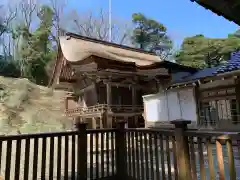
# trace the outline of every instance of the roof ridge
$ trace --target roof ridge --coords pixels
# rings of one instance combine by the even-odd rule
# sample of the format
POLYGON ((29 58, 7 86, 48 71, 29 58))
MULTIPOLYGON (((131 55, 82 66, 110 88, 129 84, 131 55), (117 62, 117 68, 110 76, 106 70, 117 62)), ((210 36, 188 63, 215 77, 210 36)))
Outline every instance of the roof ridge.
POLYGON ((70 32, 66 32, 65 35, 68 36, 75 38, 84 40, 97 43, 105 45, 114 47, 119 48, 125 49, 128 50, 142 53, 147 54, 158 56, 153 52, 147 51, 139 48, 135 48, 128 46, 115 43, 102 40, 100 40, 98 39, 85 36, 84 36, 70 32))

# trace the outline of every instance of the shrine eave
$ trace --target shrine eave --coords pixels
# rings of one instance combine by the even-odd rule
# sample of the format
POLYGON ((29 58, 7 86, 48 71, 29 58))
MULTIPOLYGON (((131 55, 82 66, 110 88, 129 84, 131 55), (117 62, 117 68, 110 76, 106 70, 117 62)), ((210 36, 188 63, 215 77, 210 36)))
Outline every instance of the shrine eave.
POLYGON ((225 0, 192 0, 190 1, 195 2, 201 6, 211 11, 219 16, 221 16, 227 19, 228 20, 233 22, 239 25, 240 25, 240 16, 239 12, 240 8, 240 1, 238 0, 227 1, 225 0))

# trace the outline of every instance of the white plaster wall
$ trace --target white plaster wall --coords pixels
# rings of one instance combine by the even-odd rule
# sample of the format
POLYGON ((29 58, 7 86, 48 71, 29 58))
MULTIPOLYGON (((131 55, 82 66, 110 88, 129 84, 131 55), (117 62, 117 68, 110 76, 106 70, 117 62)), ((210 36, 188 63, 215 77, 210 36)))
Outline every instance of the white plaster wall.
POLYGON ((182 119, 194 121, 197 121, 196 106, 196 105, 193 88, 182 88, 184 89, 179 89, 171 90, 163 92, 157 94, 149 95, 143 97, 144 103, 144 108, 146 121, 153 122, 163 122, 170 121, 178 119, 182 119))
POLYGON ((197 114, 196 103, 195 99, 194 90, 193 88, 188 88, 190 89, 186 89, 179 92, 180 94, 180 101, 182 109, 182 114, 184 115, 182 115, 184 119, 193 121, 197 121, 197 114))
MULTIPOLYGON (((165 94, 165 95, 167 98, 167 108, 168 106, 167 110, 169 117, 168 116, 168 121, 179 119, 181 118, 181 114, 179 104, 178 94, 176 93, 179 91, 167 91, 165 94)), ((161 94, 161 96, 164 96, 164 94, 161 94)))
POLYGON ((144 107, 145 107, 144 111, 146 112, 146 119, 147 119, 152 122, 156 122, 160 120, 159 119, 167 120, 168 119, 166 107, 166 97, 162 96, 160 96, 157 94, 150 96, 145 99, 145 103, 144 107))

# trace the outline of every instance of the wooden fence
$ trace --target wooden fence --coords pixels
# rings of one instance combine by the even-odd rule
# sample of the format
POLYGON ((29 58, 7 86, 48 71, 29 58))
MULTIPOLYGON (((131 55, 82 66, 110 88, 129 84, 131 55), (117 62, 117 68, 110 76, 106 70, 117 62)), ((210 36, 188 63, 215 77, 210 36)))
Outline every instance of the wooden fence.
POLYGON ((55 133, 31 134, 22 135, 0 136, 0 171, 2 179, 8 180, 29 179, 55 179, 59 180, 64 179, 79 179, 83 180, 90 179, 123 179, 160 180, 199 180, 219 179, 224 180, 237 180, 240 176, 240 151, 238 151, 240 147, 240 137, 238 133, 210 132, 195 131, 187 129, 188 121, 175 121, 175 129, 125 129, 125 123, 121 121, 116 129, 87 130, 85 124, 78 124, 78 131, 55 133))

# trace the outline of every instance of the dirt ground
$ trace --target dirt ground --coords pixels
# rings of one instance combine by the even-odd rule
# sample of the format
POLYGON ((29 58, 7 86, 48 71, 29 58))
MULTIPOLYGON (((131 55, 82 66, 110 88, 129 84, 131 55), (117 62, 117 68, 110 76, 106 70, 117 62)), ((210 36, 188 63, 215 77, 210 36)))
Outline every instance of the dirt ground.
POLYGON ((25 79, 18 79, 2 77, 0 75, 0 134, 17 134, 18 132, 25 133, 49 132, 54 131, 59 131, 71 129, 72 125, 72 119, 67 118, 64 113, 64 98, 67 92, 54 90, 50 88, 39 86, 30 82, 29 80, 25 79))

